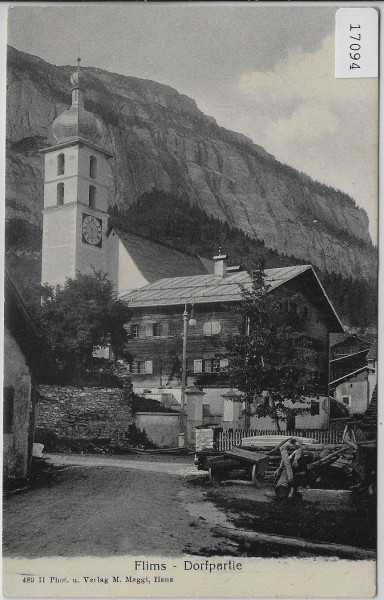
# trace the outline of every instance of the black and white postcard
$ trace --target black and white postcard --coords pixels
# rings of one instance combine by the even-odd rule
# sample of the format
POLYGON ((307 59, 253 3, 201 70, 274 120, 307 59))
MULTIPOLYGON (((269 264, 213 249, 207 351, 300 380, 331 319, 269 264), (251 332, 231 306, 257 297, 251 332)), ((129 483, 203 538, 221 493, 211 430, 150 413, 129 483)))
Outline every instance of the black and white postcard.
POLYGON ((76 3, 16 4, 7 6, 5 184, 3 442, 3 594, 8 597, 279 597, 367 598, 376 595, 378 387, 378 281, 379 3, 361 6, 329 3, 76 3))

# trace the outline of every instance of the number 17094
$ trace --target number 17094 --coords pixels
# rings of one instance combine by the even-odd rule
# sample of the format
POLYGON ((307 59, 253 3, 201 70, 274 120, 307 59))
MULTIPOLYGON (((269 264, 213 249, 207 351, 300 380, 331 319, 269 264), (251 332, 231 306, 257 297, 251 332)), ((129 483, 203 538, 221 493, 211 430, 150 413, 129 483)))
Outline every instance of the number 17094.
POLYGON ((358 30, 362 27, 359 25, 350 25, 350 31, 349 42, 350 40, 349 49, 349 56, 351 60, 356 62, 352 62, 349 66, 350 69, 355 69, 360 68, 361 65, 357 62, 361 59, 361 52, 360 54, 361 46, 361 34, 358 30))

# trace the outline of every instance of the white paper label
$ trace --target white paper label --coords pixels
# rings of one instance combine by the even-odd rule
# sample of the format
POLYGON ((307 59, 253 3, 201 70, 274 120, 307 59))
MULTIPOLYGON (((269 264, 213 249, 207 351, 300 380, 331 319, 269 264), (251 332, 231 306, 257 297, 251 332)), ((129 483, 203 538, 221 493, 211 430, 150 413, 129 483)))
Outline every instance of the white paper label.
POLYGON ((362 8, 342 8, 336 11, 335 36, 335 78, 357 78, 378 77, 378 14, 377 10, 371 7, 364 7, 362 8))

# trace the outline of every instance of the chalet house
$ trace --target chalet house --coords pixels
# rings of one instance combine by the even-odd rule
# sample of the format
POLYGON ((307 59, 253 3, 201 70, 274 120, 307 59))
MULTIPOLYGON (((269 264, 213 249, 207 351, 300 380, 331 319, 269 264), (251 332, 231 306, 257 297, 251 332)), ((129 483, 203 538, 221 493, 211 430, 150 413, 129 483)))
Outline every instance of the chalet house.
POLYGON ((34 431, 35 407, 35 382, 49 382, 49 377, 54 377, 57 373, 57 366, 46 343, 39 334, 12 279, 6 271, 5 278, 4 374, 3 387, 3 448, 4 458, 3 462, 5 486, 17 486, 22 483, 28 478, 31 462, 34 431))
MULTIPOLYGON (((331 396, 348 408, 351 414, 362 414, 366 412, 376 391, 377 383, 377 340, 368 350, 364 350, 363 353, 365 360, 361 366, 352 363, 352 370, 343 374, 335 379, 331 380, 329 386, 331 396)), ((352 357, 358 354, 361 356, 361 351, 357 353, 353 353, 352 357)))
MULTIPOLYGON (((242 300, 241 286, 251 286, 250 276, 247 272, 228 267, 226 254, 214 258, 214 272, 200 275, 164 278, 123 295, 123 299, 127 300, 133 313, 129 328, 128 350, 131 356, 130 366, 135 391, 160 400, 172 396, 180 403, 183 330, 182 314, 186 305, 189 313, 193 318, 188 330, 187 349, 187 386, 196 385, 204 390, 204 423, 214 423, 229 427, 241 426, 241 410, 238 403, 226 399, 225 395, 231 387, 228 375, 228 336, 238 333, 239 315, 231 309, 242 300)), ((294 293, 295 301, 284 310, 295 311, 300 318, 301 328, 306 338, 305 361, 307 365, 309 360, 320 395, 317 401, 312 403, 310 414, 296 417, 296 423, 289 423, 289 429, 296 427, 325 428, 329 417, 328 390, 329 333, 343 331, 340 321, 311 265, 266 269, 266 281, 270 293, 279 295, 284 289, 294 293)), ((273 422, 267 418, 258 423, 251 423, 251 427, 275 428, 273 422)), ((304 352, 298 348, 296 358, 304 360, 304 352)))

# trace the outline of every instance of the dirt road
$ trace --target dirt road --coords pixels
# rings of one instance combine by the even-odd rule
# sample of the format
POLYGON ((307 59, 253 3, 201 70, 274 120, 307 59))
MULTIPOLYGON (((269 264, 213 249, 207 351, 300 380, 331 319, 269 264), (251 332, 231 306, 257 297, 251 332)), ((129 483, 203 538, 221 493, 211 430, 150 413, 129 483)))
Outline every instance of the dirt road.
POLYGON ((68 466, 103 466, 161 473, 173 476, 201 476, 194 465, 192 456, 169 456, 153 454, 143 455, 130 455, 129 457, 125 455, 91 455, 59 454, 45 454, 45 458, 55 465, 68 466))
POLYGON ((210 530, 212 523, 201 516, 211 509, 210 518, 217 522, 225 522, 225 515, 208 503, 203 502, 203 493, 194 486, 189 487, 185 477, 197 473, 191 458, 155 457, 138 458, 61 455, 52 456, 53 463, 67 466, 50 486, 30 490, 24 493, 5 498, 4 504, 3 539, 5 556, 33 557, 50 556, 107 556, 127 554, 145 554, 180 555, 184 553, 221 553, 232 554, 225 541, 213 536, 210 530))

